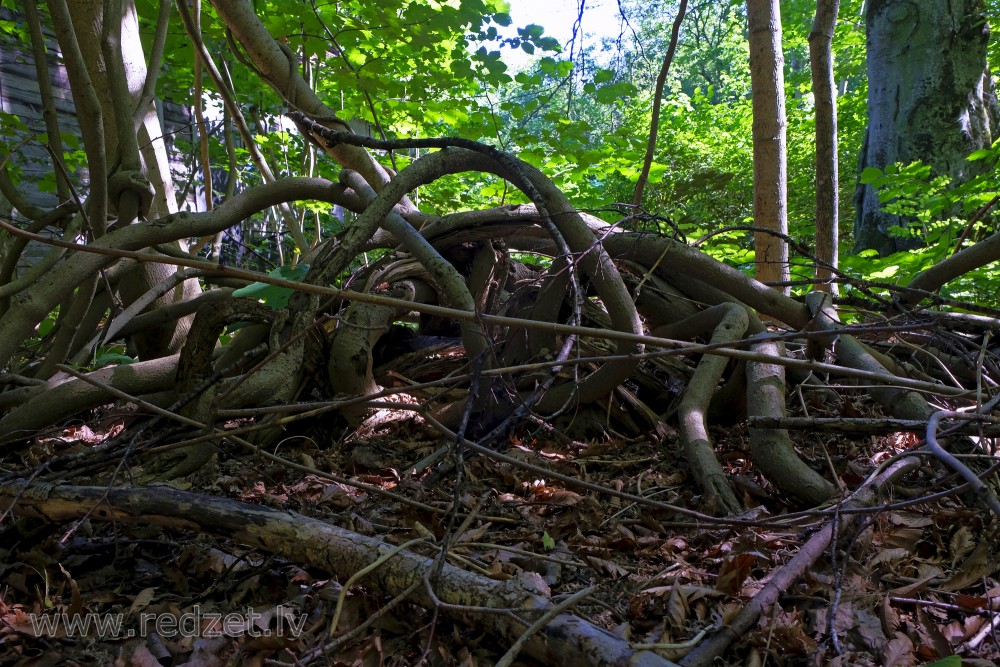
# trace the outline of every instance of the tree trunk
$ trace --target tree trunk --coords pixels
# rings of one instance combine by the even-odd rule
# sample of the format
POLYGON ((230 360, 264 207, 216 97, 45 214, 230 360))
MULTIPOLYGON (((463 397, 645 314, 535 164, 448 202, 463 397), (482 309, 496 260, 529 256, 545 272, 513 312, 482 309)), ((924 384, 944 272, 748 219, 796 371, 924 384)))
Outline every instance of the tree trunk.
MULTIPOLYGON (((153 219, 178 211, 159 120, 153 104, 138 111, 137 128, 132 110, 139 100, 147 75, 135 6, 130 0, 107 5, 122 12, 105 18, 105 6, 102 0, 76 0, 69 3, 72 25, 94 90, 99 101, 109 182, 116 176, 128 173, 140 167, 143 176, 152 185, 153 197, 142 213, 153 219), (114 35, 119 42, 122 64, 107 63, 100 47, 105 19, 120 27, 114 35), (115 92, 120 86, 129 92, 125 100, 115 92), (140 157, 129 155, 135 151, 141 151, 141 165, 135 164, 140 157), (127 142, 121 140, 130 132, 136 138, 127 142), (124 77, 124 81, 115 81, 116 77, 124 77)), ((185 317, 138 336, 135 341, 141 358, 149 359, 177 352, 183 343, 191 318, 185 317)), ((171 265, 144 263, 130 280, 123 281, 121 291, 125 304, 135 301, 160 282, 168 279, 175 270, 171 265)), ((152 309, 193 298, 201 292, 197 280, 187 280, 155 302, 152 309)), ((135 219, 119 208, 117 224, 124 227, 135 219)), ((114 192, 110 190, 111 205, 120 205, 114 192)), ((97 180, 98 174, 91 174, 92 183, 97 180)), ((89 120, 81 116, 81 126, 89 120)))
MULTIPOLYGON (((752 95, 753 99, 754 225, 758 228, 787 235, 787 209, 786 120, 784 100, 783 66, 784 60, 781 48, 781 20, 778 0, 747 0, 752 95)), ((764 284, 789 281, 788 246, 784 239, 766 231, 759 231, 755 234, 756 278, 764 284)))
MULTIPOLYGON (((934 175, 947 175, 959 181, 968 180, 981 163, 968 163, 965 158, 971 152, 991 145, 1000 114, 995 93, 986 62, 989 28, 985 18, 985 0, 928 0, 918 3, 907 0, 875 0, 869 4, 867 15, 867 55, 869 86, 867 137, 859 161, 859 172, 867 167, 883 168, 897 162, 908 163, 917 160, 930 164, 934 175)), ((882 255, 922 245, 920 236, 891 236, 889 228, 906 225, 907 221, 881 210, 876 189, 860 184, 856 193, 855 250, 876 249, 882 255)))
POLYGON ((839 225, 838 194, 839 186, 836 88, 834 82, 832 43, 839 7, 839 0, 818 0, 814 23, 809 38, 809 43, 815 110, 816 163, 815 167, 816 193, 815 243, 817 264, 815 272, 817 290, 837 293, 836 283, 827 282, 833 275, 831 268, 836 268, 838 263, 838 247, 839 225))

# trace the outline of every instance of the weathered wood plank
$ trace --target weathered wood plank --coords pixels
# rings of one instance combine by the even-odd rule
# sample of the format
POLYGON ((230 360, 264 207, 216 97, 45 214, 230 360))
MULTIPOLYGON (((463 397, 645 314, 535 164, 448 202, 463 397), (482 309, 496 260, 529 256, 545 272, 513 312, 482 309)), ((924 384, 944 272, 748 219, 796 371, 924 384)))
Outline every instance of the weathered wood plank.
MULTIPOLYGON (((38 99, 39 93, 39 83, 32 67, 30 73, 26 75, 19 72, 12 72, 7 63, 0 60, 0 77, 3 77, 3 85, 5 89, 9 88, 17 91, 27 99, 38 99)), ((60 81, 55 77, 50 77, 53 95, 57 102, 62 102, 72 107, 72 95, 65 81, 60 81)))
MULTIPOLYGON (((0 109, 20 117, 32 133, 43 133, 45 129, 37 75, 31 45, 11 38, 0 38, 0 109)), ((51 208, 57 204, 54 193, 39 191, 38 182, 53 171, 51 159, 46 150, 36 142, 28 142, 20 146, 10 165, 20 170, 20 189, 30 203, 41 208, 51 208)), ((43 26, 48 56, 49 76, 61 131, 79 136, 80 128, 68 79, 53 32, 49 27, 43 26)), ((173 145, 175 136, 190 138, 191 115, 188 107, 158 100, 157 104, 162 106, 163 132, 168 147, 173 145)), ((19 271, 36 262, 49 251, 49 247, 41 244, 31 243, 19 260, 19 271)), ((170 166, 179 184, 189 171, 184 156, 170 149, 170 166)), ((0 19, 23 23, 23 18, 9 9, 0 7, 0 19)), ((85 171, 74 175, 74 180, 85 177, 85 171)))

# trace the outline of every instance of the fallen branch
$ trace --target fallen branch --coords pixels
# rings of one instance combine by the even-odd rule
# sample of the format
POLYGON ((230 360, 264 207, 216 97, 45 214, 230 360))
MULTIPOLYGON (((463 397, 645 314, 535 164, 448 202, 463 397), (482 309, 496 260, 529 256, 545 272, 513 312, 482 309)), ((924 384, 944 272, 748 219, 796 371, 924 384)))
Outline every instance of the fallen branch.
MULTIPOLYGON (((759 416, 749 417, 748 423, 751 428, 770 428, 794 430, 822 431, 866 435, 883 434, 907 431, 920 432, 927 428, 928 421, 886 418, 800 417, 786 417, 778 418, 759 416)), ((973 423, 967 423, 948 428, 952 432, 956 432, 991 435, 1000 434, 1000 425, 973 423)))
MULTIPOLYGON (((781 594, 788 590, 827 550, 836 531, 843 534, 857 515, 846 513, 835 517, 809 539, 792 559, 774 573, 761 590, 728 625, 720 628, 681 661, 681 667, 708 667, 723 655, 735 641, 754 626, 763 612, 771 609, 781 594)), ((877 493, 890 485, 895 479, 916 469, 920 463, 919 457, 907 457, 899 460, 857 491, 853 498, 844 503, 843 508, 852 509, 871 505, 877 493)))
POLYGON ((939 460, 961 476, 980 500, 989 507, 996 516, 1000 519, 1000 502, 990 489, 976 473, 940 445, 937 438, 937 426, 942 418, 973 420, 978 419, 983 419, 984 415, 964 413, 953 411, 937 411, 931 417, 927 425, 926 438, 928 448, 939 460))

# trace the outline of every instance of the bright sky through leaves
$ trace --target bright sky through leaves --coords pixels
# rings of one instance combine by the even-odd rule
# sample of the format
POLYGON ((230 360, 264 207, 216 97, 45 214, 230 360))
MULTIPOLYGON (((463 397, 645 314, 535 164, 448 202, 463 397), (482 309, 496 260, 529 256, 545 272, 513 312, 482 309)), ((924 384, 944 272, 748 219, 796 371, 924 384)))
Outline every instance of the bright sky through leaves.
MULTIPOLYGON (((545 35, 555 37, 564 47, 572 36, 574 23, 578 15, 579 0, 509 0, 512 25, 509 30, 511 35, 516 34, 515 29, 530 24, 542 25, 545 29, 545 35)), ((597 44, 603 37, 615 37, 619 34, 621 20, 617 0, 587 0, 582 23, 582 28, 587 37, 587 44, 597 44)), ((517 69, 530 60, 531 56, 520 50, 504 50, 504 61, 513 68, 517 69)))

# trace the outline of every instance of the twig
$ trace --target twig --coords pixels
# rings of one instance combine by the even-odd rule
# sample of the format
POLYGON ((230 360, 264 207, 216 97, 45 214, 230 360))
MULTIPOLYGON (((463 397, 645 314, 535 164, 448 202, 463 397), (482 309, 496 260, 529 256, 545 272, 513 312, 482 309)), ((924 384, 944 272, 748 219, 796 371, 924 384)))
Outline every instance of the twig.
POLYGON ((555 617, 584 598, 592 594, 598 587, 592 586, 575 593, 557 605, 549 609, 525 630, 500 660, 496 663, 496 667, 509 667, 517 656, 522 648, 529 639, 555 617))
POLYGON ((957 241, 956 246, 952 254, 954 255, 960 252, 965 241, 973 230, 976 223, 984 217, 987 212, 1000 201, 1000 195, 996 195, 988 202, 981 207, 973 216, 970 220, 957 241))
POLYGON ((422 585, 422 581, 417 581, 387 603, 381 606, 363 622, 330 642, 319 649, 314 650, 302 656, 302 661, 296 664, 309 664, 310 658, 317 657, 321 653, 328 655, 358 637, 373 624, 408 598, 422 585))
MULTIPOLYGON (((832 523, 828 522, 823 528, 813 535, 789 561, 773 575, 760 591, 729 624, 721 627, 681 661, 682 667, 707 667, 715 663, 732 644, 755 624, 763 612, 771 607, 782 593, 790 588, 792 584, 808 570, 816 560, 824 554, 833 537, 834 531, 832 523)), ((856 492, 854 498, 847 502, 849 508, 868 504, 878 490, 888 486, 897 478, 919 467, 919 458, 911 456, 897 462, 856 492)), ((852 516, 840 516, 841 530, 851 521, 852 516)))
POLYGON ((705 627, 700 630, 695 636, 683 642, 675 643, 659 643, 637 644, 631 644, 634 649, 658 650, 683 650, 692 648, 698 644, 706 635, 709 628, 705 627))
POLYGON ((987 622, 975 636, 967 642, 967 646, 971 649, 976 649, 993 631, 998 626, 1000 626, 1000 614, 992 614, 987 622))
MULTIPOLYGON (((791 417, 775 418, 758 416, 749 418, 748 423, 751 428, 773 428, 793 430, 830 431, 852 434, 871 434, 890 433, 902 431, 920 431, 926 428, 927 421, 889 418, 847 418, 835 417, 827 418, 791 417)), ((978 425, 985 434, 1000 434, 1000 425, 978 425)), ((970 424, 964 424, 954 428, 964 430, 973 427, 970 424)))
POLYGON ((338 597, 334 614, 330 624, 329 635, 333 636, 339 620, 347 594, 348 590, 359 580, 382 565, 403 550, 407 549, 417 544, 425 542, 425 538, 420 537, 410 540, 392 549, 367 566, 358 571, 345 582, 338 597))
POLYGON ((942 462, 963 478, 970 488, 990 509, 1000 519, 1000 501, 986 484, 975 473, 938 443, 936 433, 938 424, 942 418, 949 418, 971 420, 990 419, 989 417, 976 413, 966 413, 942 410, 934 413, 929 420, 927 425, 926 440, 928 449, 942 462))

